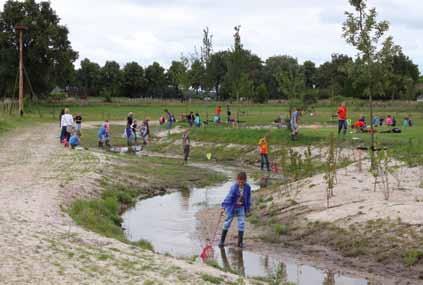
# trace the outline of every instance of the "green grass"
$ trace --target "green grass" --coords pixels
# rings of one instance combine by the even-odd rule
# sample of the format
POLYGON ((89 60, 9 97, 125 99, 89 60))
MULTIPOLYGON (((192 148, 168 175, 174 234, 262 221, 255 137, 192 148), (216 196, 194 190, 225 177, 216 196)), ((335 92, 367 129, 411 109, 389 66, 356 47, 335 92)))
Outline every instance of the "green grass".
MULTIPOLYGON (((104 236, 117 239, 124 242, 128 242, 121 228, 122 218, 121 219, 122 210, 131 206, 139 199, 145 198, 166 193, 166 189, 181 189, 185 190, 190 187, 202 187, 218 183, 226 179, 224 175, 205 169, 200 169, 188 166, 183 166, 179 160, 150 157, 138 157, 127 155, 123 156, 117 155, 109 155, 110 165, 100 172, 104 178, 100 181, 100 185, 103 190, 101 195, 98 199, 82 200, 78 200, 74 202, 68 210, 69 214, 75 221, 79 225, 104 236)), ((147 250, 153 250, 152 245, 147 241, 140 241, 132 244, 147 250)))

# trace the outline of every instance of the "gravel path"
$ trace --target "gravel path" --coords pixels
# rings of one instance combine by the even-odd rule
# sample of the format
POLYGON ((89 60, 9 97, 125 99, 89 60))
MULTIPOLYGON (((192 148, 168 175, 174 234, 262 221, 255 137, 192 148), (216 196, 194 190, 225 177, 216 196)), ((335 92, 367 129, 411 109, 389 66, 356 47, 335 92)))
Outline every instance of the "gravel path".
POLYGON ((58 142, 56 125, 51 124, 13 131, 0 139, 0 250, 1 254, 0 271, 0 284, 207 284, 205 274, 225 279, 225 283, 229 281, 235 281, 239 278, 199 264, 193 264, 141 250, 115 240, 102 237, 78 227, 62 209, 63 205, 69 204, 71 200, 80 197, 94 195, 96 190, 94 181, 96 168, 103 163, 104 158, 85 151, 71 151, 63 148, 58 142), (63 165, 70 166, 67 171, 59 171, 63 165))

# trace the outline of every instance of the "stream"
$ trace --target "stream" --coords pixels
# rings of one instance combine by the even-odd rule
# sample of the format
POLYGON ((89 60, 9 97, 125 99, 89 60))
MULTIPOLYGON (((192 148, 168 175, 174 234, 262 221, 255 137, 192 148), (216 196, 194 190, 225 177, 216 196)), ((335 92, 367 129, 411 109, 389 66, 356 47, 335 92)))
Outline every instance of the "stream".
MULTIPOLYGON (((123 226, 127 238, 132 241, 147 240, 152 243, 156 252, 163 254, 169 254, 176 257, 188 257, 198 256, 205 243, 198 232, 198 220, 196 215, 201 209, 218 207, 226 195, 233 182, 227 182, 217 186, 202 188, 195 188, 185 192, 176 192, 139 201, 135 206, 124 213, 122 217, 124 221, 123 226)), ((216 260, 221 267, 232 270, 247 277, 266 277, 279 275, 281 279, 299 285, 368 285, 367 279, 354 278, 302 263, 294 258, 269 254, 264 254, 227 247, 223 250, 216 247, 214 251, 216 260)), ((253 191, 258 189, 258 185, 252 184, 253 191)), ((236 226, 236 221, 234 221, 232 227, 236 226)), ((326 268, 322 264, 320 268, 326 268)))

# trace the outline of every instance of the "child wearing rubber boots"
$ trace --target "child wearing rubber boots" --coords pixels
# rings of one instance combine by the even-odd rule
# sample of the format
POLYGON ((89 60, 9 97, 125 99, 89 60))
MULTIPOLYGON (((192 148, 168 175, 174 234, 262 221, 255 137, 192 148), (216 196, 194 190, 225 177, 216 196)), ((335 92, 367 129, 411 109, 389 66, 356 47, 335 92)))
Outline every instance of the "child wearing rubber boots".
POLYGON ((222 208, 221 215, 224 215, 226 212, 226 218, 224 224, 220 242, 218 247, 224 247, 225 240, 229 229, 231 225, 233 218, 237 216, 238 228, 238 247, 243 249, 243 240, 245 228, 245 216, 249 213, 251 205, 251 188, 247 181, 247 176, 245 172, 240 172, 237 176, 237 182, 231 187, 230 191, 224 200, 222 204, 222 208))

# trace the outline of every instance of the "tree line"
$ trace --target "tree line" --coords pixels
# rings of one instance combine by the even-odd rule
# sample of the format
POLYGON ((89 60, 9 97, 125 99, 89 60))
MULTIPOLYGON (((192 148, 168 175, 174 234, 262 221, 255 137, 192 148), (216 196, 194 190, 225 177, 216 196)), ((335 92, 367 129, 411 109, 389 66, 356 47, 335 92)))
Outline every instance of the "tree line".
POLYGON ((415 86, 420 76, 418 67, 389 36, 373 57, 371 70, 367 69, 368 64, 364 58, 359 56, 355 58, 342 54, 332 54, 331 59, 319 66, 311 61, 299 62, 295 57, 288 55, 273 56, 264 60, 243 46, 241 38, 241 26, 235 26, 233 34, 233 43, 230 49, 219 51, 213 51, 213 36, 208 28, 204 29, 202 45, 198 54, 176 59, 166 68, 156 62, 144 67, 133 61, 122 66, 114 61, 108 61, 102 66, 88 59, 82 60, 78 69, 73 68, 79 54, 71 48, 67 27, 60 25, 60 19, 47 1, 37 3, 33 0, 26 0, 22 2, 7 1, 0 13, 0 96, 9 97, 16 92, 16 80, 18 61, 17 38, 15 28, 16 24, 26 24, 29 28, 24 40, 26 74, 32 84, 27 87, 40 97, 48 96, 52 89, 57 86, 67 89, 80 96, 102 96, 108 98, 118 96, 137 98, 143 97, 188 99, 193 96, 208 96, 220 100, 247 100, 260 103, 272 99, 287 99, 291 101, 314 102, 320 99, 335 98, 339 96, 363 99, 369 97, 366 91, 371 84, 373 99, 413 99, 418 95, 415 86))

